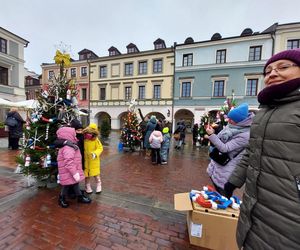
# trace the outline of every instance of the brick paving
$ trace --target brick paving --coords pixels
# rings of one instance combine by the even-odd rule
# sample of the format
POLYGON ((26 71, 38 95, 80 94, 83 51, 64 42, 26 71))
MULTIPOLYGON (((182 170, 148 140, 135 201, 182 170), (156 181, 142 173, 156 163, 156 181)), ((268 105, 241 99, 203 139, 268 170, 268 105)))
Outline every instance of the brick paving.
POLYGON ((173 209, 173 194, 180 192, 187 192, 193 189, 201 189, 203 185, 211 183, 206 173, 206 169, 208 162, 207 149, 196 149, 192 147, 190 135, 187 139, 187 144, 183 150, 179 151, 171 149, 168 165, 152 165, 150 160, 145 157, 144 152, 122 153, 117 152, 117 134, 112 134, 112 139, 105 146, 102 157, 101 170, 103 190, 100 195, 94 194, 90 195, 93 201, 90 205, 79 204, 74 200, 70 200, 70 207, 66 209, 60 208, 57 204, 57 198, 59 191, 59 187, 48 189, 32 187, 26 187, 26 180, 22 175, 13 173, 16 166, 13 160, 16 152, 0 149, 0 249, 76 249, 81 250, 92 249, 203 249, 189 244, 185 213, 178 212, 173 209))

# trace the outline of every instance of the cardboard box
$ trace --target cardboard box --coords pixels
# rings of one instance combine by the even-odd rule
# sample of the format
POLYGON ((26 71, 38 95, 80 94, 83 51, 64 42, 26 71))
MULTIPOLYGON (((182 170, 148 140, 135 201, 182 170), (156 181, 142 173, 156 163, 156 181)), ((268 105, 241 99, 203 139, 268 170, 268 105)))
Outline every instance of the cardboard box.
POLYGON ((216 250, 233 250, 238 249, 236 242, 236 230, 239 213, 239 211, 229 208, 225 210, 215 210, 207 208, 202 207, 196 203, 191 201, 188 193, 180 193, 174 195, 174 199, 175 209, 179 211, 187 211, 187 222, 190 244, 216 250))

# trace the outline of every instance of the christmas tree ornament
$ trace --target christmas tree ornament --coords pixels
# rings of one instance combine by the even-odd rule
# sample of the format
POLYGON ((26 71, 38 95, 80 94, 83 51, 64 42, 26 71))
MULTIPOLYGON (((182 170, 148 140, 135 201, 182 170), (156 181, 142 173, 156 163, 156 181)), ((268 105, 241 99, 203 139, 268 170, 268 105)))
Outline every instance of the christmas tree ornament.
POLYGON ((48 153, 45 158, 44 161, 44 167, 46 168, 51 166, 51 155, 48 153))
POLYGON ((25 165, 23 166, 28 167, 30 166, 30 161, 31 159, 29 155, 26 155, 25 160, 25 165))
POLYGON ((39 120, 39 115, 35 112, 36 113, 32 113, 31 118, 31 120, 34 124, 35 123, 39 120))
POLYGON ((33 144, 33 139, 29 138, 31 139, 28 139, 27 143, 27 147, 31 147, 33 144))
POLYGON ((78 103, 77 99, 74 95, 71 100, 72 102, 73 107, 75 107, 79 104, 78 103))
POLYGON ((66 98, 67 100, 71 100, 71 91, 69 88, 66 93, 66 98))
POLYGON ((71 104, 71 100, 67 99, 64 99, 63 102, 66 106, 70 106, 71 104))
POLYGON ((64 67, 69 67, 71 64, 71 59, 69 54, 65 54, 61 52, 58 50, 57 49, 56 54, 54 58, 56 64, 66 66, 64 67))
POLYGON ((30 130, 30 124, 28 118, 26 121, 26 130, 30 130))
POLYGON ((41 95, 46 99, 48 98, 49 94, 47 90, 44 90, 41 95))
POLYGON ((63 120, 65 115, 65 111, 64 108, 60 108, 59 111, 58 116, 58 120, 63 120))
POLYGON ((46 127, 46 131, 45 140, 48 140, 49 132, 49 124, 47 124, 46 127))

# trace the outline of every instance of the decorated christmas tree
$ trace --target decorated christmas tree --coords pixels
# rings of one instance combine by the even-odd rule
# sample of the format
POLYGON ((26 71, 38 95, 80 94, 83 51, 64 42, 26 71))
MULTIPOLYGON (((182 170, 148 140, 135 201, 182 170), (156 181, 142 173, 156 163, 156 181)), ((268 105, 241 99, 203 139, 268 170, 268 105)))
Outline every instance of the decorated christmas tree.
POLYGON ((223 106, 220 109, 217 114, 217 119, 219 120, 222 127, 226 125, 227 123, 227 115, 229 111, 235 107, 236 107, 236 101, 234 95, 234 90, 232 90, 232 92, 231 96, 227 97, 226 101, 225 101, 223 106))
POLYGON ((201 146, 207 146, 209 141, 208 139, 204 138, 205 134, 207 134, 206 131, 207 126, 211 124, 211 118, 208 113, 207 115, 206 112, 201 118, 199 126, 199 130, 200 142, 201 146))
POLYGON ((140 146, 141 145, 141 141, 142 135, 141 130, 137 116, 135 112, 135 102, 136 101, 132 100, 129 107, 128 111, 124 119, 123 127, 121 131, 121 138, 120 138, 122 145, 123 143, 123 148, 126 147, 133 151, 135 150, 135 148, 140 146))
POLYGON ((46 184, 51 183, 56 183, 57 179, 57 151, 55 148, 53 143, 56 138, 56 132, 59 126, 68 125, 72 119, 79 117, 79 111, 77 107, 77 98, 76 100, 77 91, 75 83, 71 80, 67 80, 67 70, 66 68, 70 66, 70 56, 57 50, 54 58, 55 63, 59 65, 59 74, 54 76, 52 82, 45 86, 43 86, 43 91, 37 96, 38 103, 31 113, 27 115, 26 126, 23 131, 22 150, 17 160, 19 164, 21 173, 27 176, 31 176, 41 182, 46 184))
POLYGON ((215 133, 216 133, 220 132, 223 128, 223 127, 227 125, 227 116, 228 112, 236 106, 236 101, 234 95, 234 90, 232 90, 232 92, 231 96, 228 96, 225 101, 223 106, 221 106, 216 115, 216 117, 213 117, 211 113, 206 114, 206 113, 202 116, 200 121, 199 132, 201 145, 206 146, 208 145, 209 140, 203 137, 207 134, 206 131, 207 126, 211 126, 215 129, 215 133))

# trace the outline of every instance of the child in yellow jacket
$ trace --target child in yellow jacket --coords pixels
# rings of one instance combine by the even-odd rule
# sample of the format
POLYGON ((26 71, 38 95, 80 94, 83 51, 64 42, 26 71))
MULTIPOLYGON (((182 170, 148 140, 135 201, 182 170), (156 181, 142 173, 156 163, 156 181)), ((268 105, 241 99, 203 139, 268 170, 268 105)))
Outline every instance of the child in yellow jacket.
POLYGON ((99 139, 98 140, 99 132, 97 126, 95 123, 91 123, 88 127, 83 130, 84 138, 84 156, 85 156, 84 160, 85 188, 86 193, 91 194, 93 191, 91 187, 91 177, 94 177, 96 182, 96 192, 97 194, 101 193, 102 190, 100 174, 100 156, 103 150, 103 147, 99 139))

